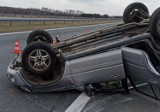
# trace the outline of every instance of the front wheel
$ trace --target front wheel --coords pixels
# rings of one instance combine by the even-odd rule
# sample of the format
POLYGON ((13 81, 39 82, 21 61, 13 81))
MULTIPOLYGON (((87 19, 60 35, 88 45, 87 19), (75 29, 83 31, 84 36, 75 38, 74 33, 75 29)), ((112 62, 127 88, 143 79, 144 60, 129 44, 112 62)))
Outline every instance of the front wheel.
POLYGON ((53 72, 55 68, 56 64, 56 53, 55 53, 53 48, 49 45, 45 43, 41 42, 33 42, 24 49, 22 55, 22 62, 24 70, 31 74, 32 75, 39 76, 43 76, 51 74, 51 72, 53 72))

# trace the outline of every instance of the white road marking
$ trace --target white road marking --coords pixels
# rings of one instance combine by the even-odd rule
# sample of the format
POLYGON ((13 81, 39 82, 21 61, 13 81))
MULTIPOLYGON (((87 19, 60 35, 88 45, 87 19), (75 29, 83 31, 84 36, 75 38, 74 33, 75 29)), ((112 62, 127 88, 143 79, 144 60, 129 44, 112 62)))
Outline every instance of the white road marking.
MULTIPOLYGON (((53 31, 62 29, 75 28, 79 28, 77 27, 82 28, 83 28, 91 26, 104 25, 106 24, 97 24, 95 25, 79 26, 69 27, 58 28, 52 29, 47 29, 44 31, 53 31)), ((17 34, 30 33, 33 31, 25 31, 23 32, 16 32, 4 33, 0 34, 0 36, 6 35, 17 34)), ((108 24, 117 24, 115 23, 105 23, 108 24)))
POLYGON ((129 98, 124 98, 123 100, 115 102, 114 104, 126 103, 127 102, 133 100, 133 98, 127 97, 129 98))
POLYGON ((17 34, 30 33, 32 32, 30 31, 26 31, 22 32, 15 32, 5 33, 1 33, 0 36, 8 35, 17 34))
POLYGON ((82 110, 89 101, 89 100, 92 98, 88 96, 84 93, 81 93, 77 98, 68 108, 65 112, 81 112, 82 110))

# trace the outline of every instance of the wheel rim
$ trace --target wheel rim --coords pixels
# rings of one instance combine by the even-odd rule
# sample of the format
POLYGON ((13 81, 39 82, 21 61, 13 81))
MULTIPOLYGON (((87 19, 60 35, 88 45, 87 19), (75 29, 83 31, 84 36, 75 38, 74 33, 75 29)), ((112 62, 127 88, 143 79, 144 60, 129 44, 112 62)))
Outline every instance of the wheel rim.
POLYGON ((31 68, 39 72, 40 72, 44 71, 48 69, 51 63, 51 58, 49 54, 44 50, 40 49, 35 49, 37 50, 32 51, 29 55, 28 61, 31 68))
POLYGON ((46 36, 41 35, 37 35, 35 38, 34 37, 32 41, 43 41, 41 42, 49 43, 48 40, 44 37, 46 36))
POLYGON ((130 14, 131 17, 134 13, 140 11, 137 9, 133 9, 130 14))
POLYGON ((145 12, 141 9, 135 8, 137 9, 133 9, 130 13, 129 15, 132 22, 132 19, 136 22, 140 22, 141 20, 146 19, 144 18, 148 16, 146 12, 145 12), (134 18, 135 19, 133 19, 133 18, 134 18))
POLYGON ((138 9, 133 9, 130 14, 130 17, 134 16, 137 17, 138 16, 138 12, 141 10, 138 9))

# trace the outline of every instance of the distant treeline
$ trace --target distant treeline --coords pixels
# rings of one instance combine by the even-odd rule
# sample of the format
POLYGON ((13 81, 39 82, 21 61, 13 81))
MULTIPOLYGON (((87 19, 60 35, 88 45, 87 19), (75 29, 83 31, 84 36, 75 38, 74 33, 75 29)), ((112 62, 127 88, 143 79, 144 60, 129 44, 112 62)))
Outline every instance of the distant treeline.
POLYGON ((107 18, 110 16, 107 14, 103 15, 97 14, 87 14, 82 11, 76 10, 67 10, 63 11, 59 10, 50 9, 43 7, 42 9, 30 8, 25 9, 23 8, 6 7, 4 7, 0 6, 0 13, 3 14, 13 14, 28 15, 33 16, 31 15, 38 16, 62 16, 77 17, 83 17, 98 18, 107 18))
POLYGON ((109 15, 105 15, 95 14, 88 14, 82 13, 84 14, 78 15, 82 17, 86 17, 99 18, 109 18, 109 15))

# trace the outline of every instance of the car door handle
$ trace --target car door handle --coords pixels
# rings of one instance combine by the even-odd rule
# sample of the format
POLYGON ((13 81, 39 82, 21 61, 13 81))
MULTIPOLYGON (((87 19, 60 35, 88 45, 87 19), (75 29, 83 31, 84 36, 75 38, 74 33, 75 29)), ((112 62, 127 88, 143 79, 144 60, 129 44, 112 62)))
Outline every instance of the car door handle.
POLYGON ((153 79, 150 79, 149 82, 151 82, 153 84, 158 84, 158 81, 153 79))
POLYGON ((113 79, 117 79, 116 78, 120 77, 120 74, 115 74, 111 75, 112 80, 113 79))

